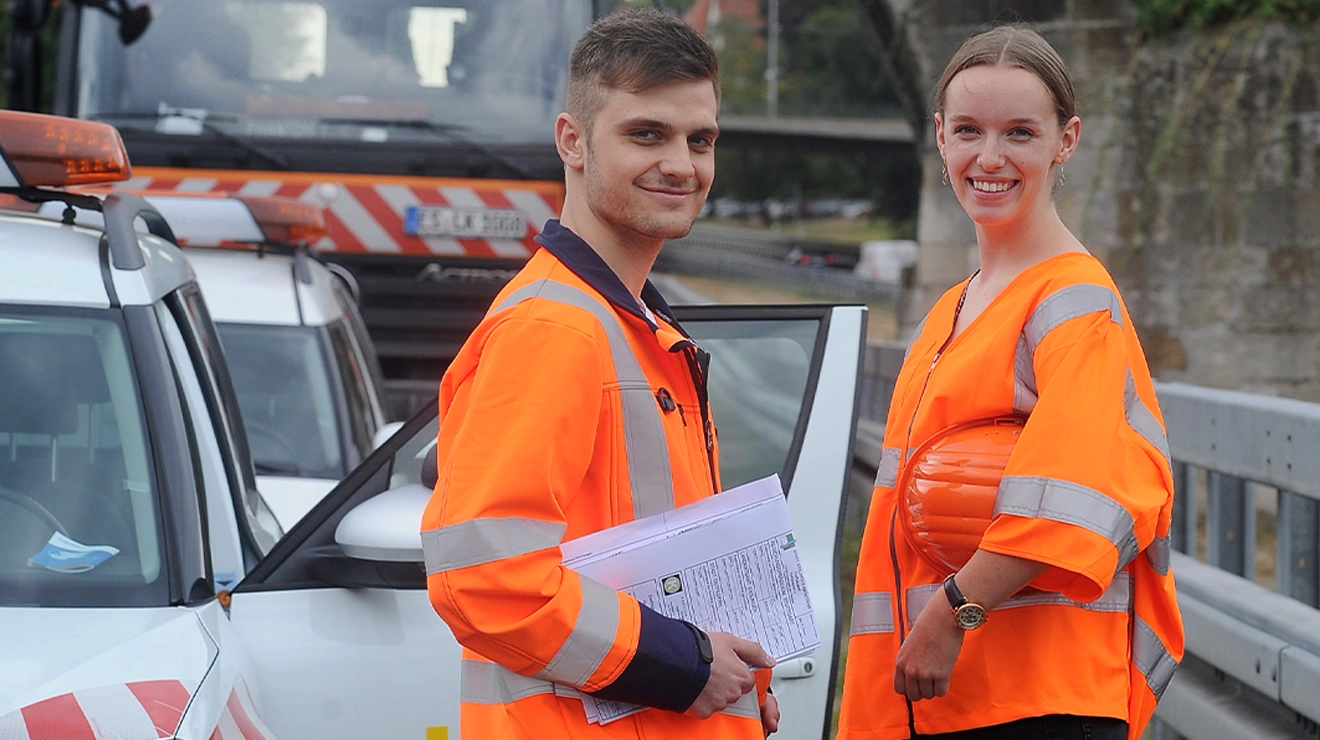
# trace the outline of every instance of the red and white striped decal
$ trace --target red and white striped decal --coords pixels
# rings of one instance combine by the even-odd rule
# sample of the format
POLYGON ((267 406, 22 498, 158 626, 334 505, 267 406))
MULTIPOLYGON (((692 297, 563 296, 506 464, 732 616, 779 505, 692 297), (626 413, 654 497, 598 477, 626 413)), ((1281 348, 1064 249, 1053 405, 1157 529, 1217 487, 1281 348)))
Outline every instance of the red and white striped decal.
POLYGON ((179 680, 154 680, 96 687, 55 696, 27 706, 0 717, 0 740, 117 740, 173 737, 191 697, 191 691, 179 680))
POLYGON ((274 195, 296 198, 324 206, 329 234, 316 247, 325 251, 527 259, 537 248, 534 239, 547 219, 556 217, 562 200, 562 187, 559 183, 506 181, 450 180, 435 178, 401 178, 230 171, 203 171, 157 168, 135 168, 135 177, 119 186, 125 189, 177 190, 183 192, 232 192, 247 195, 274 195), (527 229, 522 239, 495 239, 422 237, 406 234, 403 229, 408 207, 428 205, 520 210, 526 220, 527 229))
POLYGON ((274 736, 262 722, 256 712, 249 692, 245 683, 240 677, 237 683, 231 691, 224 710, 214 730, 207 740, 273 740, 274 736))

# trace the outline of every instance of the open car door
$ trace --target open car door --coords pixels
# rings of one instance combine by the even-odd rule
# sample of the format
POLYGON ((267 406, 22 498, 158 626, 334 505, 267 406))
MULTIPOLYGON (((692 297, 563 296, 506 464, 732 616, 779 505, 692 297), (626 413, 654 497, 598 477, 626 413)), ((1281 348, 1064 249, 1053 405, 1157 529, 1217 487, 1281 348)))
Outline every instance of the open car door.
MULTIPOLYGON (((419 533, 420 514, 430 494, 422 471, 438 432, 437 410, 434 404, 411 418, 397 434, 373 453, 288 533, 233 592, 229 620, 255 674, 254 700, 275 737, 458 739, 460 648, 427 600, 419 533)), ((782 710, 780 738, 825 737, 829 731, 840 631, 838 567, 839 538, 856 418, 867 309, 857 306, 689 306, 674 309, 686 330, 712 354, 710 397, 719 431, 723 485, 728 488, 777 472, 782 479, 822 644, 813 655, 776 666, 772 685, 782 710)))

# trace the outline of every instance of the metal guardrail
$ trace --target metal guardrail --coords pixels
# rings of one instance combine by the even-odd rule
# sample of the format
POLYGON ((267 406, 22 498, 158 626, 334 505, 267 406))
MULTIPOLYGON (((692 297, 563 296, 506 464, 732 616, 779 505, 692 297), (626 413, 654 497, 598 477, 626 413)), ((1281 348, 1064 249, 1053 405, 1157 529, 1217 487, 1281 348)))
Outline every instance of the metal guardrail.
MULTIPOLYGON (((1157 391, 1167 427, 1175 474, 1174 548, 1173 565, 1187 640, 1187 655, 1165 694, 1149 734, 1157 740, 1247 740, 1320 737, 1320 533, 1320 404, 1174 383, 1157 383, 1157 391), (1277 591, 1255 582, 1257 496, 1266 499, 1277 493, 1277 537, 1271 560, 1277 576, 1277 591), (1193 556, 1204 549, 1205 563, 1193 556)), ((875 470, 882 444, 883 423, 905 346, 898 343, 872 343, 866 354, 862 396, 864 421, 859 425, 855 455, 863 469, 875 470)))
POLYGON ((892 304, 897 302, 901 291, 899 283, 885 283, 863 279, 844 269, 788 264, 784 258, 796 244, 770 235, 761 236, 732 229, 704 227, 695 230, 685 238, 667 242, 656 263, 657 270, 682 274, 713 275, 767 283, 838 301, 866 301, 892 304))

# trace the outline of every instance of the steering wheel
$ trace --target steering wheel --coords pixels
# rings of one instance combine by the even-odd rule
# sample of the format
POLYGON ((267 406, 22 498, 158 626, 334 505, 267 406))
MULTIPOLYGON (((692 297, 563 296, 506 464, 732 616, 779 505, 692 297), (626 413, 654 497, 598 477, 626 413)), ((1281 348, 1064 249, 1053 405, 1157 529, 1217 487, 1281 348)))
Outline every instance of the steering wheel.
MULTIPOLYGON (((273 427, 259 421, 244 419, 244 427, 249 437, 258 437, 273 444, 277 452, 282 453, 282 457, 292 462, 297 462, 298 449, 286 436, 273 427)), ((249 443, 254 458, 261 456, 256 453, 257 446, 250 438, 249 443)))
POLYGON ((0 498, 15 504, 30 512, 44 523, 63 535, 68 536, 68 532, 61 522, 47 509, 37 501, 26 495, 0 487, 0 498))

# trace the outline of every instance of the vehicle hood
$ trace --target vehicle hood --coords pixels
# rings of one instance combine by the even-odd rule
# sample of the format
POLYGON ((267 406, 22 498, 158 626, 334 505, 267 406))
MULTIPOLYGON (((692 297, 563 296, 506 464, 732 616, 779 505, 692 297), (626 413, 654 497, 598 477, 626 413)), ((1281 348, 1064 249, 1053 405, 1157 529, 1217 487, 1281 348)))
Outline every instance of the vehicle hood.
POLYGON ((92 736, 90 729, 95 727, 95 736, 131 740, 162 737, 156 727, 171 735, 185 706, 202 682, 217 655, 217 646, 193 609, 180 607, 86 609, 0 608, 0 662, 0 737, 27 737, 92 736))
POLYGON ((257 476, 257 488, 284 530, 288 531, 327 494, 338 484, 338 480, 328 479, 275 476, 257 476))

